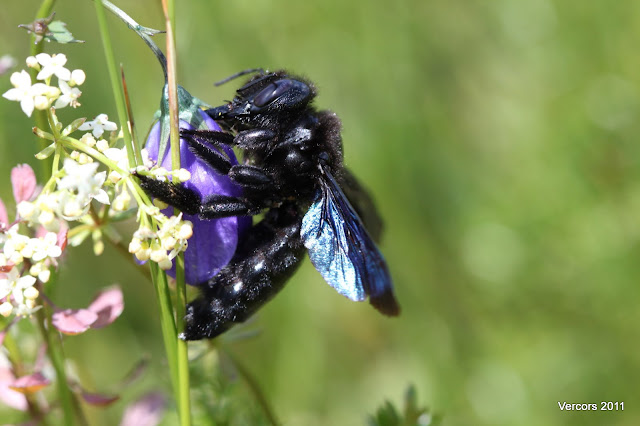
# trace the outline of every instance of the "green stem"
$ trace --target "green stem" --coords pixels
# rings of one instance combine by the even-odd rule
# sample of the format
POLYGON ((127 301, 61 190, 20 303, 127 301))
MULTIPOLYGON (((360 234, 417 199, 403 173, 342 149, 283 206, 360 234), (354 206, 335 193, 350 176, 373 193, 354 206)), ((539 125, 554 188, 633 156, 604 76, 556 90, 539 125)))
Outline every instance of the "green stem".
MULTIPOLYGON (((35 20, 45 18, 51 15, 56 0, 43 0, 36 14, 35 20)), ((47 122, 47 115, 46 111, 35 109, 34 112, 34 119, 37 127, 41 129, 46 128, 47 122)), ((44 40, 43 39, 36 43, 36 34, 33 34, 31 38, 30 49, 30 55, 33 56, 43 52, 44 40)), ((52 160, 48 159, 40 162, 40 167, 41 181, 46 181, 50 175, 52 160)), ((48 141, 42 138, 38 138, 39 151, 45 148, 49 143, 48 141)), ((32 81, 36 81, 38 70, 31 68, 29 71, 32 81)))
POLYGON ((64 367, 64 356, 61 343, 51 322, 51 308, 45 305, 42 309, 37 312, 37 321, 42 335, 45 341, 48 355, 56 373, 56 380, 58 391, 58 395, 63 412, 64 424, 69 425, 76 424, 75 420, 78 415, 74 408, 73 395, 69 389, 66 374, 64 367))
MULTIPOLYGON (((179 117, 177 93, 177 80, 175 39, 174 35, 175 15, 175 3, 171 0, 163 0, 162 3, 166 22, 167 64, 167 80, 169 100, 170 128, 170 144, 172 156, 172 167, 175 171, 181 167, 180 152, 179 117)), ((180 420, 182 426, 191 426, 190 393, 188 359, 188 347, 185 341, 178 339, 177 344, 178 380, 178 388, 176 389, 180 420)), ((176 321, 180 332, 184 331, 184 321, 186 301, 186 290, 183 254, 176 259, 176 321)))
POLYGON ((153 262, 149 262, 151 271, 151 276, 159 303, 161 322, 161 327, 168 361, 171 374, 172 387, 173 387, 176 401, 180 400, 178 391, 179 387, 177 359, 177 332, 175 322, 173 316, 173 312, 166 274, 153 262))
MULTIPOLYGON (((8 358, 13 370, 15 377, 21 377, 28 373, 24 370, 24 364, 21 355, 20 350, 12 335, 7 332, 4 340, 3 345, 7 352, 8 358)), ((34 395, 26 394, 27 405, 30 416, 32 420, 35 420, 46 426, 46 422, 41 409, 34 395)))
MULTIPOLYGON (((188 343, 181 339, 177 339, 178 381, 178 406, 180 411, 181 425, 191 425, 190 398, 190 383, 188 357, 188 343)), ((179 333, 183 333, 185 326, 184 318, 186 313, 186 291, 184 261, 184 256, 182 252, 176 259, 176 307, 175 305, 177 327, 179 333)))
POLYGON ((136 159, 132 143, 131 134, 129 128, 126 111, 126 106, 120 81, 118 77, 119 73, 116 64, 104 11, 104 7, 101 1, 95 1, 96 13, 101 34, 107 67, 109 74, 118 116, 121 128, 123 133, 128 159, 130 165, 136 165, 136 159))

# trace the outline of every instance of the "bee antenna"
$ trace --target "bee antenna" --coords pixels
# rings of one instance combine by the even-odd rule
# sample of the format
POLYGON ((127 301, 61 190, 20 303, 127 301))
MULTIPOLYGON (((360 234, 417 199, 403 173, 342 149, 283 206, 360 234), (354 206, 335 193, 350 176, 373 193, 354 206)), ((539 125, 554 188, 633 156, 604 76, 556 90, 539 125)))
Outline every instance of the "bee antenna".
POLYGON ((258 72, 262 74, 265 74, 265 70, 261 68, 252 68, 254 69, 249 69, 243 70, 232 75, 220 81, 214 83, 215 86, 219 86, 232 80, 245 75, 254 73, 258 72))

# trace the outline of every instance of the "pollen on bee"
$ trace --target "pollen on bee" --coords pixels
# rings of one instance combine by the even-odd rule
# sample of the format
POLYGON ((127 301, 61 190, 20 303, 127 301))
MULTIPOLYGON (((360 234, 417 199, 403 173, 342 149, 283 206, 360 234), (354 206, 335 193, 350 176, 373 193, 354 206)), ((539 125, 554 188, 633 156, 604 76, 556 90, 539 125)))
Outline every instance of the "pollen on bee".
POLYGON ((243 282, 241 281, 236 281, 238 282, 234 283, 233 288, 234 292, 239 292, 243 285, 243 282))
POLYGON ((264 265, 264 261, 261 261, 254 266, 254 271, 258 271, 262 269, 264 265))

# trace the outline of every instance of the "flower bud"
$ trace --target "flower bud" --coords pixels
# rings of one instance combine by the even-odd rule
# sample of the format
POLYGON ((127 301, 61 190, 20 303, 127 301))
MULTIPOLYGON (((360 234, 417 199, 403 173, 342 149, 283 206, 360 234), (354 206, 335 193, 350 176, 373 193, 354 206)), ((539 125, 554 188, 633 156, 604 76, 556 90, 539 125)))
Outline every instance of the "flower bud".
POLYGON ((191 178, 191 173, 187 170, 182 168, 180 169, 174 173, 174 177, 177 181, 181 182, 185 182, 190 180, 191 178))
POLYGON ((153 250, 151 251, 150 258, 153 261, 159 263, 164 260, 168 258, 168 256, 165 250, 161 248, 157 248, 159 249, 153 250))
POLYGON ((79 157, 78 158, 78 163, 81 164, 87 164, 91 162, 93 162, 93 160, 91 157, 84 153, 80 153, 79 157))
POLYGON ((190 238, 193 234, 193 225, 190 221, 186 221, 181 224, 179 229, 177 233, 177 237, 180 239, 184 239, 185 240, 190 238))
POLYGON ((107 140, 103 139, 99 139, 96 143, 96 149, 101 152, 103 152, 109 149, 109 144, 107 140))
POLYGON ((22 218, 27 219, 27 220, 32 218, 32 217, 36 212, 37 211, 35 206, 33 203, 26 201, 22 201, 18 204, 17 209, 18 215, 22 218))
POLYGON ((91 133, 86 133, 78 140, 83 143, 89 146, 90 147, 94 147, 96 144, 96 140, 91 133))
POLYGON ((40 69, 40 66, 35 56, 30 56, 26 58, 26 65, 30 68, 40 69))
POLYGON ((167 270, 171 269, 173 265, 171 260, 168 259, 170 258, 166 258, 157 263, 162 270, 167 270))
POLYGON ((23 292, 24 297, 28 299, 35 300, 39 295, 39 291, 34 287, 27 287, 23 292))
POLYGON ((48 269, 44 269, 43 271, 38 274, 38 278, 41 282, 46 283, 49 281, 51 274, 50 270, 48 269))
POLYGON ((46 96, 40 95, 34 97, 34 105, 36 109, 40 110, 44 110, 48 109, 50 104, 50 101, 46 96))
POLYGON ((45 228, 50 229, 51 225, 53 225, 55 221, 55 216, 53 212, 49 210, 45 210, 41 212, 41 213, 38 217, 38 222, 44 226, 45 228))
POLYGON ((163 239, 161 244, 163 249, 166 250, 173 250, 176 244, 176 240, 173 236, 169 236, 163 239))
POLYGON ((167 204, 162 201, 158 199, 154 199, 153 201, 153 205, 160 209, 166 209, 168 206, 168 204, 167 204))
POLYGON ((139 250, 134 253, 135 257, 140 261, 144 262, 150 259, 151 251, 151 250, 147 248, 148 249, 143 249, 139 250))
POLYGON ((0 305, 0 315, 4 316, 5 317, 9 317, 11 314, 13 310, 13 305, 9 302, 8 301, 1 304, 0 305))
POLYGON ((71 78, 69 82, 69 86, 82 85, 86 79, 86 75, 84 71, 80 69, 76 69, 71 72, 71 78))
POLYGON ((61 92, 59 88, 54 86, 46 86, 46 89, 43 94, 47 96, 48 98, 53 99, 57 98, 60 96, 61 92))

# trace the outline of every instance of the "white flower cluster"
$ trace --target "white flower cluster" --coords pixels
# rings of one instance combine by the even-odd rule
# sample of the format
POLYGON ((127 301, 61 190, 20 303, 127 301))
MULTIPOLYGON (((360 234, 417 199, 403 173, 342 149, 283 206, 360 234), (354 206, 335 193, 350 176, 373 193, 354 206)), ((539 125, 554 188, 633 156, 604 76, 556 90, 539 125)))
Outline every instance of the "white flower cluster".
POLYGON ((31 238, 19 232, 19 224, 15 224, 5 232, 0 234, 0 245, 2 249, 0 256, 0 271, 7 271, 0 274, 0 315, 7 317, 13 313, 19 316, 28 316, 41 307, 36 305, 39 292, 34 286, 37 277, 42 283, 50 280, 50 267, 62 253, 62 249, 58 244, 58 236, 52 232, 48 232, 42 237, 31 238))
POLYGON ((50 230, 56 230, 59 224, 56 220, 56 215, 65 220, 77 220, 87 214, 91 200, 95 200, 103 204, 110 204, 109 196, 102 187, 106 178, 106 171, 97 172, 99 164, 95 162, 89 162, 82 164, 68 157, 64 162, 63 170, 65 174, 57 181, 57 191, 51 192, 44 192, 33 201, 21 201, 17 207, 19 217, 33 225, 39 224, 50 230))
POLYGON ((82 85, 86 77, 84 71, 80 69, 71 71, 64 67, 67 61, 65 54, 57 54, 51 55, 42 53, 35 56, 27 57, 26 65, 39 71, 36 77, 40 82, 33 84, 30 76, 27 71, 14 72, 11 76, 10 81, 14 87, 3 94, 6 99, 20 102, 23 112, 30 117, 34 109, 45 110, 53 106, 58 109, 68 106, 77 107, 81 105, 77 100, 82 93, 76 86, 82 85), (58 80, 58 87, 49 85, 54 74, 58 80))
POLYGON ((160 269, 166 270, 172 268, 172 260, 181 252, 185 251, 189 245, 187 241, 193 234, 193 224, 189 221, 182 221, 182 212, 177 216, 166 217, 157 207, 146 207, 145 209, 147 214, 155 219, 159 227, 156 231, 142 224, 139 229, 135 232, 129 246, 129 252, 134 254, 138 260, 142 261, 151 260, 159 264, 160 269))

